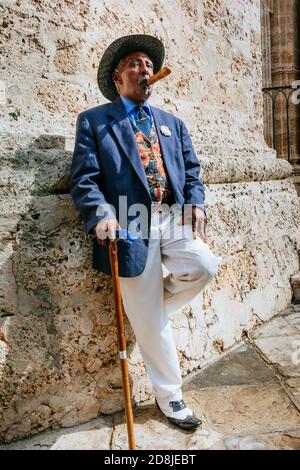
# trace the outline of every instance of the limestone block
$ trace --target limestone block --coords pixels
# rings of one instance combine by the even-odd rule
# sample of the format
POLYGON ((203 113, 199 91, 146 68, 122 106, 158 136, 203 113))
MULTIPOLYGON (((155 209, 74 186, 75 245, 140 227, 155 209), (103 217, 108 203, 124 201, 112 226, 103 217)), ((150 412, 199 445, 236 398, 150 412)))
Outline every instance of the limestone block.
POLYGON ((273 337, 259 338, 255 340, 255 343, 265 356, 269 362, 278 366, 282 374, 291 377, 300 377, 300 334, 296 334, 294 335, 277 337, 275 342, 273 337))
POLYGON ((287 323, 298 330, 299 332, 300 330, 300 311, 299 309, 295 311, 294 312, 289 314, 286 318, 287 323))
POLYGON ((204 389, 196 392, 188 392, 188 399, 196 414, 201 416, 205 416, 209 425, 213 430, 226 436, 241 435, 249 435, 267 431, 272 432, 287 431, 298 428, 300 421, 300 417, 298 412, 279 385, 273 382, 265 385, 237 386, 204 389))
POLYGON ((109 450, 110 438, 111 431, 108 427, 104 427, 99 430, 95 430, 83 431, 65 435, 61 436, 51 447, 51 450, 109 450))
POLYGON ((80 95, 80 87, 75 85, 63 83, 58 80, 49 81, 44 85, 41 84, 37 90, 36 98, 38 102, 42 105, 45 110, 51 113, 59 113, 61 109, 61 104, 60 97, 64 95, 64 104, 66 107, 66 112, 73 114, 73 119, 81 112, 84 107, 86 103, 85 97, 80 95))
POLYGON ((299 450, 300 446, 300 437, 299 432, 295 431, 279 433, 261 434, 252 436, 240 437, 236 437, 225 439, 225 448, 228 450, 299 450))
POLYGON ((289 324, 285 318, 279 317, 275 318, 271 320, 271 321, 264 325, 260 326, 260 328, 256 331, 251 332, 251 337, 256 338, 276 337, 281 336, 289 336, 294 335, 298 333, 297 329, 289 324))
POLYGON ((57 39, 56 46, 56 53, 54 59, 54 63, 58 71, 63 74, 69 75, 77 73, 83 70, 84 66, 83 59, 81 52, 81 44, 85 42, 81 36, 72 32, 73 34, 62 32, 62 35, 57 39))
POLYGON ((286 160, 273 157, 262 157, 258 155, 233 155, 223 156, 221 153, 213 157, 207 157, 205 154, 201 155, 200 149, 198 153, 202 168, 200 175, 204 183, 220 183, 250 181, 257 181, 278 179, 282 179, 291 175, 293 168, 286 160))
MULTIPOLYGON (((8 167, 0 172, 0 186, 3 196, 9 191, 15 194, 27 192, 31 194, 56 193, 68 192, 68 184, 70 167, 72 159, 72 152, 64 150, 64 146, 68 145, 64 137, 58 136, 40 135, 34 142, 30 142, 28 149, 20 149, 12 153, 7 161, 8 167), (49 148, 52 144, 54 148, 49 148)), ((201 162, 202 166, 201 177, 204 184, 260 180, 281 179, 290 175, 292 168, 290 164, 284 160, 272 158, 264 159, 260 157, 250 158, 226 158, 220 159, 203 157, 201 162)))
POLYGON ((132 33, 151 33, 163 40, 166 48, 166 63, 172 67, 172 75, 155 85, 151 103, 182 117, 194 135, 201 135, 202 144, 209 143, 211 148, 218 146, 217 154, 232 154, 232 149, 253 147, 267 152, 262 133, 261 59, 260 42, 259 2, 235 2, 229 7, 226 3, 200 1, 194 4, 177 0, 163 4, 151 1, 148 8, 141 11, 138 0, 126 3, 126 16, 119 1, 98 2, 94 0, 77 3, 63 2, 57 6, 30 2, 14 4, 8 1, 1 2, 5 18, 3 29, 4 43, 2 58, 5 65, 1 79, 6 87, 6 99, 8 108, 1 115, 4 128, 17 132, 20 128, 28 132, 55 133, 70 134, 74 132, 77 112, 106 101, 98 90, 96 76, 99 60, 107 46, 116 38, 116 27, 120 36, 132 33))
POLYGON ((192 374, 185 382, 184 387, 184 391, 194 390, 213 387, 262 384, 268 382, 276 380, 276 375, 272 368, 268 367, 265 362, 254 349, 250 344, 243 344, 226 353, 204 368, 203 371, 192 374))
MULTIPOLYGON (((54 429, 35 435, 28 439, 23 439, 20 446, 20 441, 14 442, 8 445, 7 449, 16 450, 24 449, 25 450, 44 450, 57 448, 57 450, 85 449, 94 450, 102 448, 103 449, 109 449, 109 443, 111 439, 112 427, 112 421, 110 417, 106 417, 102 418, 98 418, 90 422, 79 425, 75 429, 71 427, 72 428, 54 429)), ((0 446, 1 450, 4 447, 0 446)))
MULTIPOLYGON (((142 407, 135 411, 135 437, 137 450, 155 449, 158 450, 182 450, 187 449, 191 450, 198 449, 222 448, 221 439, 221 435, 213 430, 206 427, 196 430, 193 434, 182 432, 174 426, 170 426, 169 422, 154 405, 142 407), (145 423, 145 413, 148 417, 145 423)), ((128 442, 126 426, 123 418, 118 416, 117 419, 112 441, 112 450, 128 449, 128 442)))
POLYGON ((300 377, 296 377, 294 378, 290 378, 287 380, 286 381, 287 386, 288 386, 294 400, 295 400, 296 406, 298 406, 299 411, 300 409, 300 377))
POLYGON ((0 245, 0 317, 8 316, 13 315, 17 312, 17 286, 15 280, 13 261, 13 257, 14 249, 12 242, 2 242, 0 245))

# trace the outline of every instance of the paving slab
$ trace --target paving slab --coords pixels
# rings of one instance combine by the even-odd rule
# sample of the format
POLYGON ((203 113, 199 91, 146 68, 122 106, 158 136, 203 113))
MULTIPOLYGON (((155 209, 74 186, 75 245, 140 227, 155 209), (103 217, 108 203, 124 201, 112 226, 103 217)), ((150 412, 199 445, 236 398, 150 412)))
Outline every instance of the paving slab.
POLYGON ((188 401, 199 416, 204 416, 206 424, 208 427, 226 436, 238 434, 243 434, 247 435, 268 432, 276 432, 300 429, 300 414, 279 383, 272 382, 267 384, 257 385, 249 385, 233 386, 203 389, 188 392, 188 401))
POLYGON ((290 336, 265 337, 255 339, 254 342, 257 347, 270 363, 276 366, 282 374, 283 376, 294 377, 300 377, 300 334, 296 335, 290 336))
POLYGON ((208 367, 202 372, 198 373, 184 384, 184 391, 192 390, 210 387, 215 387, 228 385, 253 384, 265 383, 269 381, 276 380, 276 375, 273 369, 268 367, 252 346, 247 344, 244 344, 224 356, 208 367))
POLYGON ((295 311, 297 312, 292 313, 286 317, 286 320, 288 324, 294 327, 300 332, 300 311, 295 311))
POLYGON ((60 436, 58 440, 51 446, 51 450, 110 450, 110 441, 113 430, 107 427, 102 427, 104 428, 99 429, 80 431, 82 432, 76 432, 60 436))
POLYGON ((292 432, 278 433, 260 434, 251 436, 233 437, 225 439, 225 442, 224 442, 226 450, 300 450, 300 431, 292 432))
MULTIPOLYGON (((279 316, 274 318, 267 323, 251 331, 250 336, 252 338, 261 338, 283 336, 297 335, 299 331, 297 330, 296 326, 289 322, 290 317, 295 313, 291 313, 287 318, 279 316)), ((296 315, 299 315, 300 313, 296 312, 296 315)))
POLYGON ((85 450, 108 449, 110 448, 110 440, 113 429, 111 416, 103 417, 101 417, 80 425, 68 428, 64 428, 57 430, 50 430, 31 437, 7 444, 0 445, 0 450, 47 450, 51 449, 64 450, 85 450))
POLYGON ((285 382, 288 387, 289 391, 292 395, 294 401, 300 412, 300 377, 298 378, 299 377, 295 378, 291 378, 286 380, 286 382, 285 382))
MULTIPOLYGON (((134 413, 136 449, 174 450, 195 449, 225 449, 222 439, 222 435, 210 428, 204 422, 204 426, 192 433, 180 429, 172 425, 153 404, 134 411, 134 413)), ((112 442, 112 449, 126 449, 127 443, 127 432, 123 416, 119 415, 115 423, 115 429, 112 442)))

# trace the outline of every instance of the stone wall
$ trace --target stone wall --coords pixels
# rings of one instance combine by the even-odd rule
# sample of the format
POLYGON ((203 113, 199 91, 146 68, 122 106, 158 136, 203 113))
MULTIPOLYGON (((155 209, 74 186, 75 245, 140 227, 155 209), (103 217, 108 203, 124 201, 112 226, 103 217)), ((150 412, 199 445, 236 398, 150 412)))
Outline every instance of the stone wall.
POLYGON ((170 77, 156 85, 156 91, 151 100, 153 104, 179 115, 185 120, 194 134, 199 133, 199 140, 206 150, 208 145, 231 155, 234 148, 244 148, 247 153, 250 147, 259 150, 265 147, 261 131, 262 116, 260 37, 259 1, 240 1, 209 0, 196 2, 189 0, 156 1, 150 0, 114 0, 32 1, 12 1, 4 0, 0 9, 2 14, 1 43, 3 64, 0 78, 5 85, 6 105, 1 109, 2 128, 8 132, 43 134, 73 135, 77 114, 84 109, 105 102, 97 87, 96 78, 99 59, 106 48, 116 37, 137 32, 154 34, 164 41, 167 53, 166 61, 174 71, 170 77))
MULTIPOLYGON (((0 35, 3 51, 1 73, 1 95, 0 248, 0 388, 1 404, 0 437, 8 441, 53 426, 69 426, 122 408, 122 390, 118 359, 112 295, 109 277, 91 270, 91 241, 83 232, 82 223, 68 193, 68 176, 77 112, 105 101, 97 89, 96 76, 99 59, 110 42, 119 36, 136 32, 155 34, 164 41, 172 75, 158 84, 151 102, 179 116, 187 123, 203 167, 202 178, 205 183, 208 218, 208 235, 211 247, 223 260, 217 278, 189 305, 171 316, 184 375, 205 365, 238 341, 243 333, 259 322, 265 321, 286 307, 291 299, 290 276, 299 270, 297 248, 300 219, 299 202, 290 176, 292 167, 284 160, 277 158, 264 142, 262 124, 261 67, 259 1, 206 0, 195 2, 187 0, 159 1, 67 1, 55 2, 4 0, 0 8, 2 25, 0 35)), ((150 397, 151 390, 132 330, 127 321, 126 325, 133 396, 137 403, 150 397)))

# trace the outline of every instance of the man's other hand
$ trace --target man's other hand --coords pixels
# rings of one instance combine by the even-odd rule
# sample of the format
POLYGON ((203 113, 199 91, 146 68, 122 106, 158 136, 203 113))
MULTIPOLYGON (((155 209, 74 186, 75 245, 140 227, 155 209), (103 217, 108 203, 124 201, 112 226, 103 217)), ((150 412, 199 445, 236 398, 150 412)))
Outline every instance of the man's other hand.
POLYGON ((209 243, 206 235, 206 221, 207 221, 205 213, 200 207, 189 207, 185 209, 179 224, 181 225, 186 224, 191 224, 192 228, 193 238, 196 239, 198 235, 204 243, 209 243))
POLYGON ((113 240, 116 239, 116 229, 120 229, 120 225, 116 219, 107 219, 100 221, 93 229, 93 233, 95 236, 98 242, 101 246, 107 246, 111 238, 113 240))

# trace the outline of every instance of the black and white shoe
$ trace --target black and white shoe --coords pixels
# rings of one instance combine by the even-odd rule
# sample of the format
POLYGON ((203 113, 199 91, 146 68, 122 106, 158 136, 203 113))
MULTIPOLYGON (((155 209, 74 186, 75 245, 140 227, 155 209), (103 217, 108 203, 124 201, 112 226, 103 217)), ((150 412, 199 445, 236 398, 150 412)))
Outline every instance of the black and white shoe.
POLYGON ((194 431, 202 425, 202 421, 196 417, 194 413, 187 406, 183 400, 169 402, 168 406, 170 407, 170 411, 164 412, 159 405, 157 399, 155 399, 156 404, 158 408, 168 419, 171 423, 185 430, 190 431, 194 431))

